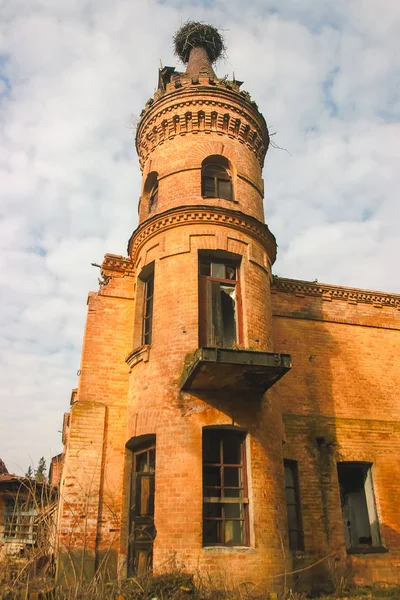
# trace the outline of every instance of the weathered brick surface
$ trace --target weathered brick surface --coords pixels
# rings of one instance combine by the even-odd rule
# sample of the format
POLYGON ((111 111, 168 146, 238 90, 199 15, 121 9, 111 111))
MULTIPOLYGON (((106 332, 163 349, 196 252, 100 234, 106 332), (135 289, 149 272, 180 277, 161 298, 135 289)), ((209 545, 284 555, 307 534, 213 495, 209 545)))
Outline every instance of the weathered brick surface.
POLYGON ((318 284, 311 284, 308 293, 302 293, 300 282, 294 282, 290 293, 284 292, 277 279, 272 296, 274 337, 276 350, 289 348, 292 355, 293 367, 290 373, 278 383, 270 393, 279 398, 284 412, 285 437, 284 456, 298 461, 306 553, 323 555, 337 549, 345 556, 343 525, 336 465, 337 461, 357 461, 371 463, 373 467, 373 482, 382 542, 389 552, 384 554, 349 555, 346 560, 349 576, 357 583, 370 583, 374 581, 399 581, 400 553, 400 514, 398 498, 400 435, 400 408, 397 391, 400 384, 400 359, 397 351, 400 341, 400 313, 397 307, 398 297, 385 295, 366 301, 367 292, 353 289, 350 300, 345 299, 346 291, 330 286, 339 298, 326 298, 326 290, 318 291, 318 284), (325 438, 321 446, 316 438, 325 438))
POLYGON ((79 384, 71 414, 63 476, 59 529, 63 551, 73 553, 75 563, 88 563, 87 574, 106 566, 110 576, 125 575, 128 538, 129 483, 133 456, 125 445, 140 435, 156 434, 156 466, 154 571, 169 570, 176 560, 188 570, 208 572, 241 581, 252 581, 261 587, 280 588, 284 571, 338 553, 350 568, 350 576, 357 581, 399 581, 400 517, 398 498, 399 406, 397 394, 400 384, 398 297, 290 280, 272 279, 271 270, 276 250, 275 239, 263 223, 261 168, 269 140, 265 122, 247 96, 240 93, 237 85, 190 77, 178 85, 168 82, 166 93, 157 92, 155 102, 147 104, 136 138, 144 180, 139 209, 140 222, 129 243, 129 259, 107 254, 103 266, 104 281, 98 293, 90 293, 79 384), (293 369, 261 399, 245 394, 215 392, 191 394, 179 390, 186 357, 199 346, 198 251, 234 253, 240 261, 242 330, 239 342, 245 348, 292 353, 293 369), (202 548, 202 428, 207 425, 236 425, 246 431, 249 482, 250 546, 245 548, 202 548), (387 554, 346 557, 336 467, 337 460, 373 462, 373 474, 382 539, 389 550, 387 554), (284 457, 298 460, 306 555, 292 559, 288 549, 283 463, 284 457), (221 154, 230 162, 235 201, 201 197, 201 162, 212 154, 221 154), (138 276, 149 264, 154 263, 153 336, 151 346, 141 347, 144 284, 138 276), (149 212, 148 173, 159 173, 158 205, 149 212))

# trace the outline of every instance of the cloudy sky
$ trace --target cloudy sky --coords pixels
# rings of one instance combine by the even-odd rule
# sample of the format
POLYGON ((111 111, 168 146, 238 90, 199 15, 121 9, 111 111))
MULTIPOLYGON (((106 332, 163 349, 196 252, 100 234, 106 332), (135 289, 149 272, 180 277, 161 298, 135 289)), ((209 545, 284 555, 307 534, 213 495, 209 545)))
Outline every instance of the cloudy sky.
POLYGON ((140 190, 140 174, 134 148, 132 123, 154 91, 160 58, 164 65, 178 65, 172 51, 171 35, 187 18, 209 22, 225 30, 229 58, 217 66, 219 76, 235 74, 258 103, 279 146, 288 151, 270 148, 265 168, 267 221, 279 243, 279 256, 274 270, 277 275, 400 293, 399 191, 400 187, 399 62, 400 8, 397 0, 158 0, 0 0, 0 150, 1 338, 0 345, 1 393, 0 454, 10 471, 23 472, 42 455, 47 458, 61 451, 60 431, 63 411, 68 410, 71 388, 76 387, 88 291, 97 289, 98 270, 89 263, 100 262, 105 253, 125 254, 127 241, 137 223, 137 202, 140 190))

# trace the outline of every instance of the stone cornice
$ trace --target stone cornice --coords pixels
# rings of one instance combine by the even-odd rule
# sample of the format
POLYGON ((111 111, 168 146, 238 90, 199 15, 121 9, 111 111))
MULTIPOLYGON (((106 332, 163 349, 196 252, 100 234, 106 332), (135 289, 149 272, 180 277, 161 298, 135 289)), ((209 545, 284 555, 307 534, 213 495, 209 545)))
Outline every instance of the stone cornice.
POLYGON ((223 92, 206 90, 207 94, 203 92, 193 90, 191 94, 186 93, 179 101, 170 103, 175 98, 168 98, 169 102, 159 101, 149 113, 141 121, 138 128, 136 138, 136 144, 140 165, 142 169, 149 155, 161 144, 176 137, 193 133, 215 133, 222 136, 226 135, 232 139, 237 139, 254 153, 262 168, 269 143, 269 135, 264 119, 258 112, 253 114, 244 101, 240 103, 237 98, 229 95, 225 98, 223 92))
POLYGON ((125 275, 133 275, 134 266, 130 258, 112 254, 106 254, 103 261, 102 266, 102 271, 110 272, 114 272, 121 273, 125 275))
POLYGON ((182 207, 178 207, 157 215, 141 224, 133 233, 128 243, 128 253, 132 258, 134 264, 138 252, 142 246, 147 240, 160 232, 181 226, 197 224, 226 226, 225 227, 241 231, 257 239, 266 249, 271 263, 274 262, 276 254, 276 243, 275 238, 266 225, 258 220, 239 211, 234 211, 217 207, 201 206, 186 206, 182 207))
POLYGON ((293 294, 299 297, 304 296, 308 296, 319 297, 327 301, 338 300, 342 300, 352 304, 364 303, 365 304, 370 304, 378 308, 385 307, 392 307, 400 310, 400 295, 375 291, 354 288, 350 288, 321 283, 290 279, 273 276, 272 286, 272 290, 293 294))

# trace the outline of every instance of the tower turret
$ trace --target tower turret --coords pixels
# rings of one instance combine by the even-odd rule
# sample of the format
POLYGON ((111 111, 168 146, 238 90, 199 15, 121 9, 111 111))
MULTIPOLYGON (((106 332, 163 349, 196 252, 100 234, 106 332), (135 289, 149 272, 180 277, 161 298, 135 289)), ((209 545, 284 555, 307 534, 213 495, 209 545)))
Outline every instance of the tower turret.
POLYGON ((275 239, 264 222, 262 169, 269 142, 266 122, 240 81, 217 77, 212 66, 224 50, 223 39, 214 27, 189 22, 174 35, 176 52, 187 66, 183 73, 169 67, 160 68, 158 88, 143 110, 137 130, 136 143, 143 180, 139 209, 139 224, 128 242, 128 258, 107 255, 103 264, 103 279, 99 293, 90 295, 78 390, 73 396, 60 510, 61 572, 65 578, 71 577, 71 564, 78 564, 90 577, 99 567, 131 576, 150 568, 157 572, 168 569, 173 556, 191 572, 200 569, 228 573, 236 581, 263 580, 285 568, 277 526, 284 529, 283 514, 275 508, 284 505, 281 408, 275 396, 264 395, 290 367, 290 356, 275 353, 272 326, 270 287, 272 266, 276 253, 275 239))
MULTIPOLYGON (((283 503, 283 485, 275 485, 283 475, 281 455, 282 436, 280 407, 264 401, 263 393, 290 368, 290 356, 274 353, 270 299, 271 266, 277 253, 275 239, 264 222, 262 169, 269 142, 267 124, 249 94, 241 90, 241 82, 216 77, 212 64, 224 49, 222 38, 213 27, 189 22, 175 36, 176 52, 187 65, 185 73, 166 66, 160 70, 158 90, 143 110, 136 134, 136 144, 144 180, 139 206, 139 225, 129 241, 128 252, 136 271, 134 350, 128 358, 131 374, 128 404, 127 448, 133 453, 133 477, 139 478, 137 456, 150 451, 155 453, 154 529, 148 530, 147 545, 135 531, 143 516, 134 512, 130 515, 132 535, 128 555, 128 573, 136 573, 142 560, 153 561, 155 569, 176 551, 190 569, 201 567, 225 569, 226 557, 220 550, 229 548, 231 569, 246 579, 263 564, 283 565, 278 540, 271 545, 271 535, 276 539, 275 512, 260 501, 265 489, 278 490, 274 503, 283 503)), ((142 494, 139 482, 134 494, 142 494)))

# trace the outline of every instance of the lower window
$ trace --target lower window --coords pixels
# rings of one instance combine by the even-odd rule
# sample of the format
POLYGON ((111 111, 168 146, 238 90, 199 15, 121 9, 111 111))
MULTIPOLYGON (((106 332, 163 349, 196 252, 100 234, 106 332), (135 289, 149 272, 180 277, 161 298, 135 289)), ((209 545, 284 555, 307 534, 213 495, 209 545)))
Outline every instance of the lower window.
POLYGON ((155 469, 155 444, 133 451, 132 463, 129 520, 128 577, 149 571, 152 567, 153 544, 156 532, 154 522, 155 469))
POLYGON ((347 549, 358 549, 362 551, 369 548, 380 547, 381 543, 372 482, 371 464, 342 462, 337 464, 340 490, 345 540, 347 549))
POLYGON ((248 545, 248 506, 245 449, 245 433, 232 430, 212 429, 203 429, 203 546, 218 545, 229 546, 248 545))
POLYGON ((289 548, 294 551, 300 551, 304 550, 304 544, 302 523, 301 514, 298 475, 298 469, 297 462, 292 460, 284 460, 285 488, 288 528, 289 548))

